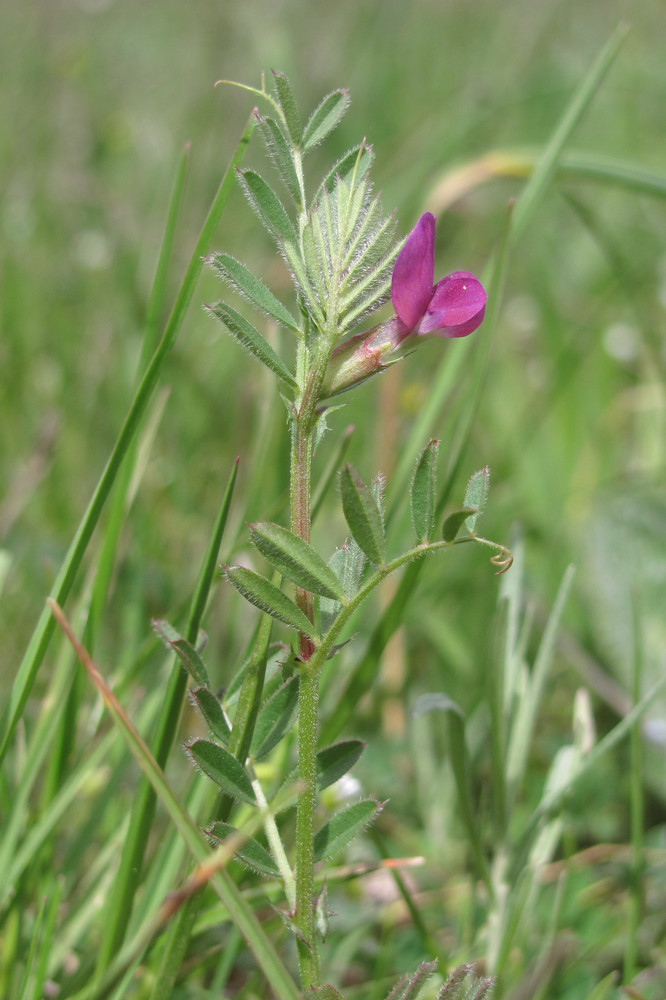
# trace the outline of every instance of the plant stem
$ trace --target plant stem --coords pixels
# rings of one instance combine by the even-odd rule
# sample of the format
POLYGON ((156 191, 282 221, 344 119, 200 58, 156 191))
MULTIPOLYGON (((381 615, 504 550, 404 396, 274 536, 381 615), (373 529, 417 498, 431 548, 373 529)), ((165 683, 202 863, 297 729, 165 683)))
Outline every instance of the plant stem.
MULTIPOLYGON (((319 669, 313 669, 309 662, 316 648, 309 637, 300 635, 299 653, 302 663, 299 688, 298 770, 300 789, 297 805, 296 836, 296 905, 294 919, 298 932, 298 948, 302 990, 319 985, 319 961, 316 937, 314 906, 314 826, 316 806, 316 757, 318 738, 319 669)), ((325 366, 315 361, 308 373, 302 398, 293 418, 291 447, 290 492, 291 530, 309 543, 311 522, 311 464, 316 404, 325 366)), ((295 600, 308 618, 314 622, 314 595, 298 587, 295 600)))
POLYGON ((299 932, 298 949, 301 976, 301 986, 303 990, 319 985, 319 960, 316 936, 314 905, 314 822, 316 806, 316 758, 318 731, 319 672, 306 667, 302 670, 299 685, 299 713, 298 772, 301 788, 297 805, 296 844, 296 905, 295 922, 299 932))
MULTIPOLYGON (((295 417, 292 432, 290 504, 291 508, 291 531, 309 543, 311 518, 310 511, 311 481, 311 459, 312 445, 311 434, 308 427, 310 420, 306 414, 304 420, 302 412, 295 417)), ((304 589, 296 588, 296 603, 312 622, 314 610, 313 595, 304 589)), ((299 644, 300 657, 304 661, 309 660, 314 651, 314 644, 309 637, 301 634, 299 644)))

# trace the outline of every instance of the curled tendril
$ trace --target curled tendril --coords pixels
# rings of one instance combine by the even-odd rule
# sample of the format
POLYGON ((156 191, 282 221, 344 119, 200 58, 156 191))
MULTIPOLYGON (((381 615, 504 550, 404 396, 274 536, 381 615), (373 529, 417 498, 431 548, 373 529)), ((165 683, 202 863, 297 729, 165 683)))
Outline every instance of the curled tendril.
POLYGON ((503 547, 500 551, 493 555, 490 559, 491 564, 499 568, 496 573, 496 575, 502 575, 513 565, 514 558, 510 550, 503 547))

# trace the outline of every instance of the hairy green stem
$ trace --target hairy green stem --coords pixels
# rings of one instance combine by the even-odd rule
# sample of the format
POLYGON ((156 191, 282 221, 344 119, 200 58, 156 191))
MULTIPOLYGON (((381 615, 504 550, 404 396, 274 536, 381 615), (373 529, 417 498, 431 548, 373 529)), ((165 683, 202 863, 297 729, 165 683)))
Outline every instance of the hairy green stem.
POLYGON ((298 772, 300 789, 297 806, 296 841, 296 910, 294 919, 299 933, 298 950, 301 975, 301 985, 303 990, 320 985, 319 960, 316 934, 314 904, 314 823, 317 797, 316 790, 316 758, 318 735, 319 672, 306 667, 302 670, 299 685, 299 711, 298 772))
MULTIPOLYGON (((318 986, 320 981, 314 907, 314 827, 317 797, 316 788, 316 759, 318 736, 319 667, 313 669, 310 663, 316 648, 310 637, 300 635, 299 653, 302 666, 299 687, 298 773, 300 789, 297 805, 296 836, 296 906, 294 918, 298 933, 298 948, 302 989, 318 986)), ((290 477, 290 496, 291 530, 306 541, 310 540, 311 516, 311 467, 316 409, 327 364, 332 348, 333 337, 329 335, 311 356, 303 344, 298 368, 305 369, 303 394, 294 411, 292 427, 290 477)), ((310 620, 314 622, 314 598, 310 592, 297 587, 295 600, 310 620)))
MULTIPOLYGON (((308 662, 316 649, 310 637, 300 635, 299 652, 303 665, 299 685, 299 713, 298 768, 300 787, 297 805, 296 852, 296 892, 294 920, 298 930, 298 948, 302 989, 319 985, 319 966, 315 928, 313 897, 314 881, 314 824, 316 804, 316 754, 318 734, 318 696, 319 672, 310 670, 308 662)), ((292 431, 290 492, 291 528, 295 534, 309 542, 311 519, 311 467, 313 414, 312 395, 308 391, 312 383, 308 381, 300 406, 294 416, 292 431)), ((296 592, 297 603, 311 621, 314 616, 313 595, 299 587, 296 592)))

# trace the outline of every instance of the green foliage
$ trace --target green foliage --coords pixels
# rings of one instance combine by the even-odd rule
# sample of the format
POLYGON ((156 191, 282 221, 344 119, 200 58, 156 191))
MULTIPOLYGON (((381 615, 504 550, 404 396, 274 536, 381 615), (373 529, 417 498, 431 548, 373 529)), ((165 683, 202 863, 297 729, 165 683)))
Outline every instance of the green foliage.
POLYGON ((286 243, 293 247, 297 245, 297 238, 291 221, 285 209, 277 196, 263 178, 252 169, 239 170, 238 176, 242 187, 251 206, 279 247, 286 243))
POLYGON ((294 146, 299 147, 301 140, 301 130, 300 119, 295 100, 290 84, 284 73, 272 70, 278 97, 283 115, 289 134, 294 146))
POLYGON ((317 633, 314 627, 298 606, 273 584, 257 573, 243 567, 224 567, 224 574, 226 578, 249 602, 268 614, 280 621, 307 635, 313 639, 317 639, 317 633))
POLYGON ((295 379, 275 352, 251 323, 231 307, 222 302, 217 302, 210 306, 210 310, 225 326, 231 335, 245 348, 289 386, 293 388, 297 387, 295 379))
POLYGON ((294 163, 291 148, 287 139, 276 121, 269 117, 259 117, 259 125, 267 150, 272 160, 291 196, 296 203, 300 205, 301 195, 299 180, 294 163))
POLYGON ((466 528, 469 533, 474 533, 478 518, 483 511, 486 504, 489 491, 490 476, 488 467, 474 473, 471 477, 466 488, 463 502, 463 506, 471 509, 476 512, 466 519, 466 528))
POLYGON ((251 783, 244 768, 230 752, 223 747, 209 740, 198 738, 187 744, 186 749, 198 767, 224 792, 240 801, 255 804, 256 800, 251 783))
POLYGON ((346 465, 340 473, 340 490, 344 515, 352 535, 360 549, 375 566, 383 565, 385 558, 384 528, 379 506, 369 487, 364 484, 352 466, 346 465))
POLYGON ((332 191, 339 179, 348 184, 351 174, 362 179, 369 173, 374 157, 372 149, 363 142, 353 147, 338 160, 323 179, 315 200, 318 201, 321 194, 332 191))
POLYGON ((290 729, 297 712, 298 700, 298 676, 293 676, 274 692, 261 708, 256 723, 251 748, 252 755, 259 759, 266 756, 290 729))
POLYGON ((279 877, 279 870, 270 855, 262 845, 252 838, 245 838, 230 824, 220 821, 216 821, 205 831, 215 844, 221 844, 230 837, 235 836, 241 843, 234 853, 246 866, 261 875, 271 878, 279 877))
POLYGON ((168 648, 173 651, 196 683, 205 687, 210 683, 205 665, 196 648, 179 634, 167 621, 154 619, 151 624, 156 632, 168 648))
POLYGON ((341 90, 336 90, 323 99, 319 106, 314 110, 304 129, 302 140, 303 149, 308 150, 323 141, 333 130, 341 120, 349 105, 349 95, 347 91, 341 90))
POLYGON ((198 708, 208 725, 214 737, 227 746, 231 731, 219 701, 212 692, 205 687, 199 687, 191 690, 190 695, 193 703, 198 708))
POLYGON ((253 543, 261 553, 282 575, 304 589, 330 599, 344 601, 345 591, 340 581, 334 572, 308 543, 281 526, 267 522, 250 525, 250 530, 253 543))
POLYGON ((315 861, 330 860, 343 851, 346 846, 379 815, 383 807, 374 800, 362 800, 343 809, 333 817, 314 835, 314 853, 315 861))
POLYGON ((317 786, 320 791, 332 784, 349 771, 357 761, 362 754, 365 744, 359 740, 344 740, 318 751, 317 756, 317 786))
POLYGON ((430 440, 419 457, 414 473, 410 494, 412 519, 418 542, 428 541, 433 538, 435 527, 437 475, 437 462, 439 447, 439 440, 430 440))
POLYGON ((466 526, 478 516, 478 509, 468 506, 466 506, 461 509, 452 512, 445 518, 442 528, 442 536, 443 540, 450 543, 454 541, 464 523, 466 526))
POLYGON ((245 266, 226 253, 216 253, 209 260, 215 271, 238 291, 249 299, 253 304, 278 323, 295 332, 300 332, 296 322, 288 311, 259 278, 255 277, 245 266))
MULTIPOLYGON (((412 921, 363 909, 377 886, 356 866, 324 867, 331 911, 319 997, 338 1000, 336 968, 350 969, 363 996, 385 997, 396 978, 446 943, 448 961, 482 957, 500 995, 615 998, 621 988, 606 971, 625 962, 624 987, 651 1000, 663 997, 662 872, 663 780, 659 746, 648 740, 663 716, 663 701, 645 702, 662 671, 663 359, 660 352, 665 134, 656 124, 663 101, 658 13, 636 9, 632 37, 603 83, 617 40, 594 62, 615 16, 601 5, 516 4, 429 10, 427 19, 403 4, 371 25, 363 7, 332 8, 326 26, 327 60, 302 58, 321 49, 321 18, 310 4, 261 5, 251 15, 205 2, 197 13, 146 2, 128 40, 128 5, 120 0, 91 14, 65 5, 55 20, 33 5, 29 15, 10 4, 0 13, 0 53, 11 99, 0 128, 3 175, 2 419, 0 536, 5 711, 0 789, 0 995, 11 1000, 53 992, 84 999, 244 993, 295 999, 302 993, 285 972, 286 933, 263 900, 284 908, 284 874, 265 832, 245 828, 244 816, 278 817, 289 864, 294 862, 293 813, 274 797, 294 771, 294 740, 283 738, 256 768, 269 808, 231 804, 218 832, 244 840, 237 852, 250 871, 217 872, 192 917, 181 893, 194 867, 212 856, 200 830, 210 826, 219 785, 191 777, 191 763, 171 745, 203 727, 244 762, 257 718, 293 669, 267 642, 285 638, 280 618, 264 619, 258 648, 252 644, 257 613, 225 589, 195 582, 219 507, 221 472, 241 454, 241 475, 224 544, 224 562, 244 561, 248 521, 287 523, 284 406, 266 387, 275 371, 291 406, 308 366, 292 364, 292 345, 261 327, 264 315, 307 344, 328 317, 320 302, 333 278, 314 273, 336 233, 334 211, 367 209, 344 253, 384 234, 367 177, 374 152, 358 139, 366 129, 377 154, 373 177, 403 234, 426 207, 438 214, 437 274, 462 266, 479 273, 501 241, 507 195, 518 195, 505 300, 489 301, 487 322, 470 341, 432 343, 348 403, 344 419, 356 425, 351 461, 388 470, 389 551, 405 552, 413 540, 406 497, 423 442, 443 439, 438 513, 461 501, 466 470, 493 462, 493 504, 484 515, 490 537, 505 538, 511 522, 523 522, 526 540, 511 571, 496 581, 475 544, 404 566, 372 616, 366 603, 344 626, 351 641, 322 672, 321 742, 334 742, 344 725, 371 745, 357 767, 363 792, 392 800, 377 826, 386 842, 386 875, 412 853, 424 859, 402 883, 412 921), (295 243, 275 238, 296 277, 295 299, 280 261, 269 265, 232 171, 199 241, 196 232, 221 168, 214 145, 233 143, 227 124, 247 117, 253 101, 260 105, 251 122, 270 154, 295 243), (51 587, 139 732, 153 740, 160 808, 152 810, 136 765, 42 606, 51 587), (218 273, 258 312, 232 334, 263 362, 252 369, 195 305, 219 296, 210 273, 194 288, 212 245, 225 248, 218 273), (229 60, 260 64, 276 38, 294 85, 269 73, 270 93, 200 89, 229 60), (496 894, 476 888, 478 867, 448 746, 465 762, 469 803, 496 894), (461 709, 428 712, 409 727, 403 707, 423 691, 442 692, 461 709), (206 616, 205 687, 192 692, 204 721, 183 706, 185 684, 202 666, 194 620, 206 616), (154 640, 148 624, 152 616, 174 622, 176 648, 154 640), (355 74, 352 112, 337 90, 308 118, 321 93, 350 79, 355 74), (167 220, 173 147, 193 140, 178 169, 167 220), (160 979, 173 940, 183 942, 169 988, 160 979), (644 837, 628 803, 644 794, 644 837), (499 135, 514 137, 521 151, 496 150, 499 135), (254 971, 246 940, 263 956, 264 972, 254 971), (313 219, 303 239, 292 206, 313 219), (245 695, 227 688, 240 663, 245 695), (162 903, 180 910, 159 925, 162 903), (267 656, 272 679, 261 694, 267 656)), ((381 255, 340 292, 346 330, 386 293, 381 255)), ((345 537, 339 494, 328 485, 319 493, 311 547, 327 557, 345 537)), ((374 574, 353 536, 329 563, 350 601, 374 574)), ((312 464, 322 486, 342 423, 335 413, 312 464)), ((254 148, 248 194, 276 227, 261 186, 271 179, 254 148)), ((345 609, 339 595, 314 600, 322 637, 345 609)), ((328 786, 318 822, 325 823, 340 791, 328 786)), ((327 747, 316 755, 321 782, 329 778, 327 747)), ((331 762, 340 769, 360 749, 356 744, 331 762)), ((456 993, 479 992, 469 972, 456 993)), ((453 540, 477 529, 470 513, 453 540)))

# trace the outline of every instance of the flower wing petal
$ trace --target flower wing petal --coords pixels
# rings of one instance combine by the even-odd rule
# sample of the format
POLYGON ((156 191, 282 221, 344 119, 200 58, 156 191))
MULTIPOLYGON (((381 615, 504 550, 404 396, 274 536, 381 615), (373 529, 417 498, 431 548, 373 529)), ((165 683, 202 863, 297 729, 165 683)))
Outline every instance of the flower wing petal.
POLYGON ((435 218, 431 213, 425 213, 419 220, 407 239, 396 260, 393 272, 391 286, 391 298, 396 314, 409 330, 416 328, 427 309, 433 294, 435 218))
POLYGON ((417 334, 431 334, 436 333, 441 336, 453 338, 465 336, 473 332, 480 324, 484 317, 486 301, 486 293, 482 285, 474 275, 468 272, 461 271, 450 274, 437 283, 425 314, 417 328, 417 334))

